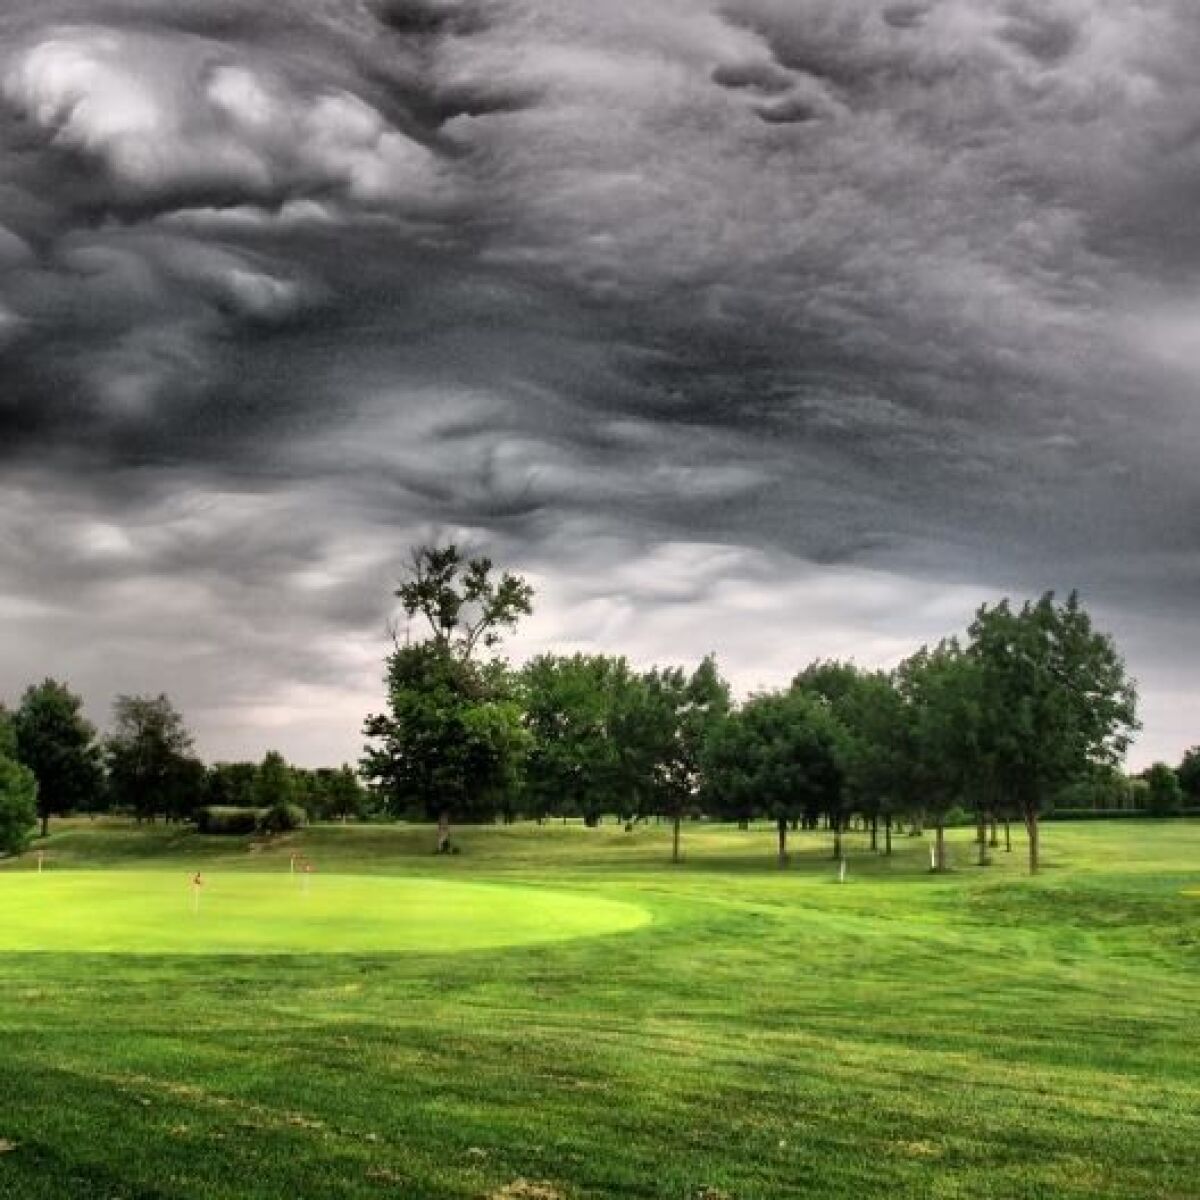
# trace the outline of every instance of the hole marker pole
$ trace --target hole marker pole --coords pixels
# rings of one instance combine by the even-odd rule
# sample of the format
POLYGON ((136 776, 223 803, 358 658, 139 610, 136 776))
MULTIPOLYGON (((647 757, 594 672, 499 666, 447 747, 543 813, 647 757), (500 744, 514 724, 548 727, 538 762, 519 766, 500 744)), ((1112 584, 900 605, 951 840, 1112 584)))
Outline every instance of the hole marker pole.
POLYGON ((847 860, 843 857, 840 862, 839 871, 839 883, 844 883, 846 879, 847 865, 847 860))

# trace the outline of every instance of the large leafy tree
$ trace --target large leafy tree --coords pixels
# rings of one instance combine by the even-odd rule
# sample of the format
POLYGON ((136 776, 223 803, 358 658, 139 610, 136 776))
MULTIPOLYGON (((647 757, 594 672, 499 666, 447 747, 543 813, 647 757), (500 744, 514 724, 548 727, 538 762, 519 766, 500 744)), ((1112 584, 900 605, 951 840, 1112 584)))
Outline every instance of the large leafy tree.
POLYGON ((114 702, 113 730, 106 742, 111 787, 116 801, 131 808, 139 819, 152 819, 161 814, 171 818, 181 818, 189 815, 203 801, 206 784, 205 772, 193 755, 193 741, 182 716, 165 694, 153 695, 121 695, 114 702))
POLYGON ((981 671, 981 747, 997 787, 1022 815, 1028 832, 1030 871, 1037 872, 1040 860, 1039 817, 1057 793, 1096 768, 1121 762, 1137 724, 1136 690, 1110 636, 1096 630, 1074 592, 1061 604, 1048 593, 1016 610, 1007 600, 980 608, 970 629, 966 653, 981 671))
POLYGON ((865 670, 852 663, 831 660, 813 662, 795 677, 791 688, 814 697, 827 706, 842 728, 841 752, 845 786, 838 795, 839 809, 828 814, 834 833, 834 857, 840 857, 843 826, 852 809, 871 819, 873 848, 877 848, 878 820, 884 818, 887 853, 891 852, 891 825, 894 814, 904 806, 911 792, 911 731, 908 710, 893 677, 883 672, 865 670))
POLYGON ((1154 816, 1165 816, 1179 812, 1183 805, 1184 795, 1176 771, 1164 762, 1157 762, 1146 771, 1147 794, 1146 798, 1148 811, 1154 816))
POLYGON ((254 791, 255 802, 258 807, 269 809, 278 806, 290 804, 297 801, 297 785, 292 772, 282 755, 277 751, 269 751, 259 765, 255 776, 254 791))
POLYGON ((902 663, 897 672, 898 687, 908 706, 911 735, 909 768, 914 788, 925 814, 935 827, 934 870, 946 870, 945 819, 951 808, 986 793, 988 763, 981 746, 981 699, 982 677, 977 663, 966 656, 957 641, 949 638, 932 649, 923 648, 902 663))
POLYGON ((525 776, 527 803, 535 816, 580 814, 588 824, 595 824, 606 808, 622 807, 617 797, 619 767, 617 743, 613 735, 617 690, 626 690, 631 674, 624 659, 579 654, 571 656, 541 655, 526 663, 517 677, 524 721, 531 738, 525 776))
POLYGON ((1185 754, 1177 770, 1178 779, 1183 792, 1186 803, 1194 805, 1200 804, 1200 746, 1196 746, 1189 749, 1185 754))
POLYGON ((257 803, 255 789, 258 772, 258 763, 242 761, 233 763, 224 762, 212 764, 207 770, 206 793, 207 802, 215 806, 230 807, 252 807, 257 803))
POLYGON ((788 692, 757 695, 714 728, 702 756, 707 796, 718 812, 739 818, 761 814, 776 822, 780 865, 787 863, 787 839, 789 824, 800 817, 839 810, 843 778, 840 762, 844 734, 828 706, 808 693, 794 689, 788 692))
POLYGON ((98 807, 103 793, 103 770, 95 729, 83 716, 81 699, 64 684, 49 678, 26 690, 13 718, 18 760, 31 770, 37 781, 38 808, 42 836, 47 835, 49 817, 73 811, 86 811, 98 807))
POLYGON ((488 558, 466 559, 455 545, 422 545, 413 550, 409 571, 395 593, 409 621, 409 634, 402 643, 397 636, 386 670, 387 712, 368 716, 364 729, 368 740, 361 771, 393 813, 416 807, 439 820, 438 849, 448 850, 450 821, 490 818, 517 787, 528 740, 509 675, 502 662, 480 659, 481 652, 498 646, 503 633, 532 611, 533 590, 521 577, 508 573, 497 575, 488 558), (428 636, 423 640, 410 640, 413 618, 424 622, 428 636))
POLYGON ((37 783, 32 771, 16 761, 17 745, 16 733, 10 714, 0 704, 0 855, 20 854, 27 846, 37 819, 37 783))
POLYGON ((702 786, 704 748, 731 712, 731 695, 729 685, 720 675, 714 658, 707 655, 690 675, 677 668, 652 671, 646 679, 652 709, 661 715, 647 726, 658 739, 654 776, 659 809, 672 821, 672 862, 681 860, 681 823, 685 811, 697 801, 702 786))

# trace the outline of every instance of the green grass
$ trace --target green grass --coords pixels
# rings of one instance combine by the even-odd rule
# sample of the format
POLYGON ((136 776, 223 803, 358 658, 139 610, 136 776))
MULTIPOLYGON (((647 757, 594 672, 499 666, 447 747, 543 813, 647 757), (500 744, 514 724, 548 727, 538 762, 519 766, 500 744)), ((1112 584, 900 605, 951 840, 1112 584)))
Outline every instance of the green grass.
POLYGON ((197 888, 187 871, 52 871, 44 874, 9 872, 0 877, 0 954, 24 951, 123 954, 385 954, 479 950, 629 930, 646 923, 650 914, 633 905, 591 896, 505 884, 475 884, 456 881, 299 873, 210 873, 197 888))
POLYGON ((523 825, 461 832, 462 855, 435 859, 427 828, 317 828, 273 844, 82 821, 53 832, 40 878, 28 859, 0 866, 0 1197, 165 1200, 169 1197, 491 1197, 522 1178, 569 1198, 783 1197, 1083 1197, 1196 1199, 1200 1182, 1200 822, 1060 824, 1045 829, 1046 872, 1035 881, 1023 877, 1023 843, 986 870, 972 866, 968 831, 954 833, 952 875, 929 876, 925 840, 899 839, 893 860, 873 856, 854 838, 847 884, 838 885, 823 838, 799 836, 790 870, 773 867, 771 830, 688 829, 684 865, 669 867, 667 830, 523 825), (287 865, 298 849, 320 866, 305 895, 287 865), (198 867, 207 879, 196 914, 187 880, 198 867))

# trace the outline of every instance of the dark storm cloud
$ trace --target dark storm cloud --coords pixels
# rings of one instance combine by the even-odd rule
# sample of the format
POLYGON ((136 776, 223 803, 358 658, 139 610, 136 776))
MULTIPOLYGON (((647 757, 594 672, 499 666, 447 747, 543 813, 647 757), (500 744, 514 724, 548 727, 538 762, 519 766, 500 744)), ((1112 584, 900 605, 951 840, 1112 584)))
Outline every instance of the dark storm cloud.
MULTIPOLYGON (((1171 640, 1196 642, 1200 299, 1198 15, 1181 0, 927 0, 667 0, 653 5, 572 0, 328 0, 266 5, 210 0, 17 0, 0 13, 0 423, 2 587, 14 680, 50 667, 84 674, 92 692, 170 685, 198 710, 212 739, 240 747, 232 722, 297 739, 327 708, 362 711, 393 566, 409 538, 439 528, 493 544, 538 573, 549 598, 538 637, 621 642, 635 596, 664 653, 694 655, 721 635, 742 679, 774 665, 734 625, 786 630, 816 613, 835 645, 884 660, 947 616, 935 593, 967 602, 994 590, 1079 585, 1138 641, 1144 675, 1171 640), (823 601, 812 564, 864 601, 843 637, 823 601), (107 644, 102 654, 71 619, 80 605, 107 644), (171 645, 172 680, 148 678, 171 645), (889 604, 915 615, 904 629, 883 614, 889 604), (1145 637, 1138 612, 1172 632, 1145 637), (560 614, 589 612, 586 635, 560 614)), ((354 717, 321 748, 352 741, 354 717)))

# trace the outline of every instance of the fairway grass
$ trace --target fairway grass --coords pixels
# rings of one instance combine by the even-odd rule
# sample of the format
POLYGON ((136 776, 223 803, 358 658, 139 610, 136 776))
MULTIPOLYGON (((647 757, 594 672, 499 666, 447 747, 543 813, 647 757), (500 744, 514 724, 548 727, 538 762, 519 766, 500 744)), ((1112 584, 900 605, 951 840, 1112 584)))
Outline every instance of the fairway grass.
POLYGON ((1024 876, 1023 843, 979 869, 966 830, 951 833, 952 873, 929 875, 927 839, 901 838, 890 861, 851 837, 848 881, 839 885, 824 837, 797 834, 790 868, 773 866, 770 828, 687 827, 682 866, 670 866, 668 829, 522 825, 456 831, 460 856, 433 857, 430 828, 318 827, 268 844, 100 822, 62 823, 50 836, 41 877, 29 858, 0 867, 0 1198, 27 1200, 202 1200, 391 1197, 425 1200, 773 1199, 1198 1200, 1200 1183, 1200 903, 1200 822, 1047 824, 1043 876, 1024 876), (321 864, 305 897, 287 867, 294 852, 321 864), (196 915, 187 882, 199 867, 207 880, 196 915))
POLYGON ((209 873, 198 889, 185 871, 62 871, 39 874, 10 872, 0 875, 0 954, 19 951, 131 954, 282 954, 446 952, 503 947, 629 930, 649 921, 649 914, 634 905, 597 897, 505 884, 475 884, 440 880, 276 873, 209 873))

